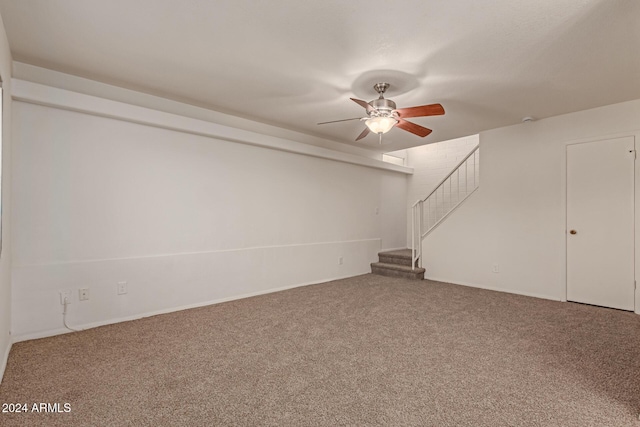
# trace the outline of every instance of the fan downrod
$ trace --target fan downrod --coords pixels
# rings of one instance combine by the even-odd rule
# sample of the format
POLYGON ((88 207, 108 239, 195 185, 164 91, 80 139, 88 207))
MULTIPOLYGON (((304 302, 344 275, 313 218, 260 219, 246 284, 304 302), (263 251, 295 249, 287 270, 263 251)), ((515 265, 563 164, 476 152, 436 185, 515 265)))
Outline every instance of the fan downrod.
POLYGON ((368 112, 369 116, 378 116, 380 115, 385 116, 390 116, 396 108, 395 102, 389 99, 385 99, 383 95, 390 86, 390 84, 385 82, 381 82, 374 85, 374 89, 379 93, 379 98, 371 101, 369 104, 374 108, 374 112, 368 112))
POLYGON ((383 97, 383 95, 390 85, 389 83, 381 82, 383 83, 378 83, 373 86, 377 93, 379 93, 381 100, 383 97))

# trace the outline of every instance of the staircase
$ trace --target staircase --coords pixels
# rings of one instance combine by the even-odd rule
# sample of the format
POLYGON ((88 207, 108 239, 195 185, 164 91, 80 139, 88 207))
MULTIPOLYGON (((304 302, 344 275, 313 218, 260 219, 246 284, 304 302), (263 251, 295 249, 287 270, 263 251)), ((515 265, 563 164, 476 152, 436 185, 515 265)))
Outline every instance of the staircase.
MULTIPOLYGON (((479 145, 476 145, 433 190, 426 198, 416 201, 412 207, 411 242, 412 248, 408 250, 413 256, 411 261, 422 268, 422 243, 426 236, 451 214, 455 209, 479 188, 479 145)), ((409 266, 413 265, 409 262, 409 266)))
POLYGON ((385 276, 419 280, 423 280, 425 272, 422 257, 422 243, 426 236, 451 214, 455 209, 479 188, 479 144, 471 150, 431 192, 426 198, 417 201, 412 207, 411 242, 412 248, 381 252, 378 253, 379 262, 371 263, 371 270, 373 274, 385 276))
POLYGON ((371 269, 373 274, 391 277, 403 278, 416 280, 420 280, 424 279, 425 268, 412 267, 412 249, 403 249, 399 250, 378 252, 379 262, 371 263, 371 269))

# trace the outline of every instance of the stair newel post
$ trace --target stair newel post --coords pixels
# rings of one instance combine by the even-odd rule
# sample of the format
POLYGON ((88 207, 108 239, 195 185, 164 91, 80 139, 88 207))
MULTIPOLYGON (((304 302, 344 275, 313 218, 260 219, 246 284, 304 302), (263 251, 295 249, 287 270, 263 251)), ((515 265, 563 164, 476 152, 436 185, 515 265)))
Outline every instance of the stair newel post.
POLYGON ((414 269, 415 257, 416 250, 415 243, 415 236, 416 214, 416 208, 415 210, 416 205, 414 204, 411 211, 412 213, 411 235, 411 241, 412 239, 411 245, 412 253, 411 251, 412 261, 412 270, 414 269))
POLYGON ((411 266, 412 270, 415 270, 415 265, 420 255, 420 251, 419 247, 421 239, 423 223, 423 207, 422 209, 423 203, 420 199, 413 204, 411 212, 412 212, 411 229, 411 266))
POLYGON ((421 254, 422 246, 421 248, 422 237, 424 210, 424 202, 420 200, 419 207, 419 237, 418 242, 419 248, 416 248, 416 256, 419 263, 419 268, 422 268, 422 258, 421 254))

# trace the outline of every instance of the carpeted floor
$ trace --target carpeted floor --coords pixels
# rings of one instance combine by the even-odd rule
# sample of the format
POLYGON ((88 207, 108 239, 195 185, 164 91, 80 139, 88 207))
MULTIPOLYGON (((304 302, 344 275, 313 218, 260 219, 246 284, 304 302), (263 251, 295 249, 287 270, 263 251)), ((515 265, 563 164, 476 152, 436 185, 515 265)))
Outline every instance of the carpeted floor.
POLYGON ((570 303, 562 303, 435 282, 402 280, 370 275, 362 276, 49 338, 14 344, 0 391, 0 403, 46 403, 69 404, 70 413, 0 414, 0 426, 473 426, 640 426, 640 316, 631 313, 570 303))

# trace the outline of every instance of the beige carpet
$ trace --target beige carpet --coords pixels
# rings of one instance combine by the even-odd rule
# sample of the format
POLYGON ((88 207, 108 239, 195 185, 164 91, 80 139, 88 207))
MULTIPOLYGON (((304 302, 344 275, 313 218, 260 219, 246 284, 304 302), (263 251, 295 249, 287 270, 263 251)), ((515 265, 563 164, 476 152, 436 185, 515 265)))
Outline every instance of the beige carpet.
POLYGON ((12 350, 0 392, 0 403, 57 403, 70 405, 71 413, 0 414, 1 426, 524 426, 640 426, 640 315, 577 304, 555 302, 428 281, 419 282, 369 275, 347 279, 55 337, 16 344, 12 350))

